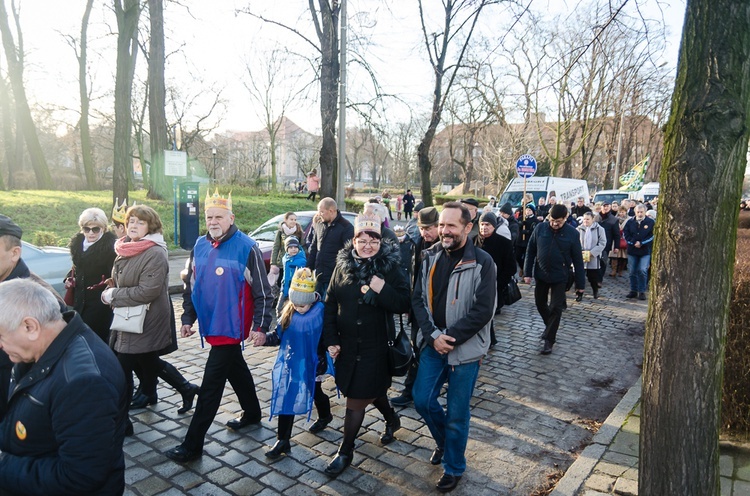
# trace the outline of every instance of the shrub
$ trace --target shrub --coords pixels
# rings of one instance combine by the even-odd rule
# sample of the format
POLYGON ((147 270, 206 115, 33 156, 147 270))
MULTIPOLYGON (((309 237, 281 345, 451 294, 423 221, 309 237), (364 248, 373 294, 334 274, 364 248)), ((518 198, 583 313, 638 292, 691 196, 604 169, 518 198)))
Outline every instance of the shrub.
POLYGON ((40 246, 65 246, 69 240, 62 239, 52 232, 46 231, 37 231, 32 234, 31 243, 40 246))
POLYGON ((750 230, 744 228, 738 230, 736 259, 727 331, 722 397, 721 418, 722 434, 743 440, 750 440, 750 230))

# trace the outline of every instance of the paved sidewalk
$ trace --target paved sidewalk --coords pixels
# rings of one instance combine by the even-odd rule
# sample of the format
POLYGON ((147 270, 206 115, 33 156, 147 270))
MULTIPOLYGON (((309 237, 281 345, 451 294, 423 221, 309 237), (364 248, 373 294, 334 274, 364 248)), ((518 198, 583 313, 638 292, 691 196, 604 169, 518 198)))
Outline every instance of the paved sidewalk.
MULTIPOLYGON (((579 304, 570 297, 552 356, 539 356, 539 338, 543 325, 533 305, 533 289, 521 284, 524 298, 495 318, 499 343, 483 361, 472 404, 472 422, 467 452, 468 468, 454 495, 519 495, 542 494, 570 467, 601 425, 640 376, 646 303, 625 300, 626 280, 607 277, 599 301, 588 296, 579 304)), ((311 422, 298 417, 293 433, 291 456, 270 464, 263 454, 274 441, 276 421, 263 420, 263 429, 245 433, 230 431, 223 425, 239 413, 238 401, 231 388, 227 388, 220 411, 208 434, 203 458, 184 466, 168 460, 162 453, 181 442, 191 416, 175 414, 181 398, 175 391, 160 383, 158 404, 132 413, 136 435, 125 440, 127 494, 295 495, 300 494, 432 494, 442 470, 427 463, 434 443, 414 408, 401 408, 402 428, 396 435, 398 441, 383 447, 377 441, 384 425, 377 411, 369 409, 355 449, 354 464, 336 479, 329 479, 322 471, 341 440, 345 399, 336 397, 332 379, 324 384, 332 399, 334 422, 317 436, 306 431, 311 422)), ((252 370, 262 407, 266 413, 270 396, 270 374, 277 348, 247 348, 244 354, 252 370)), ((199 384, 208 349, 201 349, 197 335, 180 341, 180 350, 166 357, 191 380, 199 384)), ((180 298, 174 297, 177 318, 181 313, 180 298)), ((392 395, 397 395, 402 379, 395 380, 392 395)), ((181 263, 173 256, 170 266, 181 263)))

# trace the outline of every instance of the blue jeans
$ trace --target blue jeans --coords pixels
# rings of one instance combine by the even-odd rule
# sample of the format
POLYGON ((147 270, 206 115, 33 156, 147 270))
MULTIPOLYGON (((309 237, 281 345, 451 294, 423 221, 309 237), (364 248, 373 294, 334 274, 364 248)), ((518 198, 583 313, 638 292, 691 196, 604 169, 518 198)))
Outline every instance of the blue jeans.
POLYGON ((449 475, 462 476, 466 468, 465 450, 467 445, 470 421, 470 401, 479 371, 480 361, 454 366, 448 364, 447 355, 440 355, 430 345, 421 350, 417 375, 412 392, 416 411, 421 415, 429 429, 438 447, 444 450, 442 461, 444 472, 449 475), (447 394, 447 409, 443 408, 437 400, 446 379, 449 383, 447 394))
POLYGON ((636 292, 641 293, 647 291, 647 278, 651 255, 647 254, 642 256, 632 255, 628 255, 628 268, 630 280, 630 290, 636 292))

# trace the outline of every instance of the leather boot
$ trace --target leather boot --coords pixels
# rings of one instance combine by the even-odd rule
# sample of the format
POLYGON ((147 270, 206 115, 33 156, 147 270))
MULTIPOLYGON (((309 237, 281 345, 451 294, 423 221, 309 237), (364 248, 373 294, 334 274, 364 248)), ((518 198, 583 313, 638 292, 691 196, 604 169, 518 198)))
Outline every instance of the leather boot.
POLYGON ((380 438, 380 442, 384 445, 389 444, 395 440, 394 436, 394 432, 401 428, 400 418, 398 414, 391 407, 391 414, 390 418, 386 420, 385 427, 384 431, 380 438))
POLYGON ((177 414, 183 414, 192 409, 195 396, 199 393, 200 387, 188 382, 172 364, 162 360, 163 366, 159 373, 159 377, 165 381, 182 395, 183 406, 177 410, 177 414))
POLYGON ((291 447, 289 439, 278 439, 272 448, 272 449, 266 452, 265 456, 271 460, 277 460, 283 456, 291 454, 291 447))

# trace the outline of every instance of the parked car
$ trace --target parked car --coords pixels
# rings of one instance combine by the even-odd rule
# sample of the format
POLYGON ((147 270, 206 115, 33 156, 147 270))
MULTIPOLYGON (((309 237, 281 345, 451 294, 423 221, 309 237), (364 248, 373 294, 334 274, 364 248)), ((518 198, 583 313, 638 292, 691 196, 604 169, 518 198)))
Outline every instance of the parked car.
POLYGON ((33 272, 50 284, 62 297, 65 293, 64 280, 68 272, 72 266, 72 261, 69 249, 65 248, 50 246, 41 247, 22 241, 22 258, 32 272, 33 272))
MULTIPOLYGON (((249 234, 258 244, 262 253, 267 272, 270 270, 270 260, 276 235, 279 229, 280 224, 284 218, 284 214, 280 214, 268 220, 249 234)), ((303 230, 305 238, 312 226, 312 218, 318 212, 314 210, 304 211, 295 212, 298 222, 303 230)), ((357 214, 345 211, 340 213, 353 225, 357 214)))

